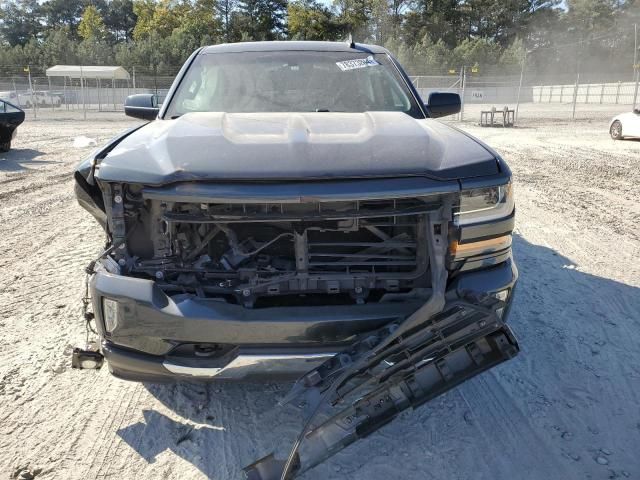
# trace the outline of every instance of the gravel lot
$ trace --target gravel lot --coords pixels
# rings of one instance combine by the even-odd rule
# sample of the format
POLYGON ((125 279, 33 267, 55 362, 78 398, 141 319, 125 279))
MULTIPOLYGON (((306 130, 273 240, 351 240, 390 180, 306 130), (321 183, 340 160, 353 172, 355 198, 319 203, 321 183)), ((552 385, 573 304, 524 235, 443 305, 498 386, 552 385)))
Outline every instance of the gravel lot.
MULTIPOLYGON (((640 201, 640 141, 613 142, 608 136, 606 121, 558 121, 509 130, 483 129, 468 123, 461 126, 496 148, 509 162, 515 174, 518 211, 515 250, 521 277, 511 321, 522 347, 521 355, 401 418, 305 475, 304 479, 559 479, 640 478, 640 201)), ((94 114, 85 122, 78 118, 47 118, 28 122, 20 129, 14 150, 0 157, 0 478, 17 478, 25 468, 39 479, 150 478, 179 479, 212 478, 217 480, 241 478, 240 468, 275 448, 285 454, 302 420, 296 411, 276 407, 276 400, 287 391, 287 384, 184 384, 161 386, 128 383, 111 377, 105 368, 100 371, 71 370, 69 348, 85 338, 79 309, 84 267, 104 243, 99 227, 74 201, 71 176, 75 164, 91 150, 72 148, 73 139, 82 134, 102 142, 135 122, 117 114, 94 114)))

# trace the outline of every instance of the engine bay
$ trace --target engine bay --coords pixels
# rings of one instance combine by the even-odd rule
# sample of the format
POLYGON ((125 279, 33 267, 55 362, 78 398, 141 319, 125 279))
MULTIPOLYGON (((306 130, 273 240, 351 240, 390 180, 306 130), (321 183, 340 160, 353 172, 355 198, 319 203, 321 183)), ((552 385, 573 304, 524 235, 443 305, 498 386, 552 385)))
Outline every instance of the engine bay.
POLYGON ((111 255, 118 264, 119 273, 153 279, 168 294, 193 294, 203 298, 215 298, 253 308, 276 305, 354 303, 361 304, 429 288, 429 265, 426 235, 426 215, 440 205, 437 196, 393 199, 287 203, 187 202, 145 197, 141 188, 129 185, 112 185, 110 217, 114 243, 123 243, 111 255))

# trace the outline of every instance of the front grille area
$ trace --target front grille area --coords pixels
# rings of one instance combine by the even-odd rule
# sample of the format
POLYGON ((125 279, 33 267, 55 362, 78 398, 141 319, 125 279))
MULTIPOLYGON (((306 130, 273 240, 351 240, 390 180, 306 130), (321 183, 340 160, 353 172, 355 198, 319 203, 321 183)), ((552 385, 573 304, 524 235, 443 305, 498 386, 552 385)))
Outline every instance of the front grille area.
POLYGON ((197 293, 204 296, 231 295, 246 304, 252 304, 261 297, 306 294, 345 294, 357 300, 377 292, 397 292, 428 285, 428 261, 426 235, 426 214, 437 207, 431 198, 416 198, 329 202, 279 203, 258 204, 252 203, 174 203, 157 200, 147 200, 149 241, 135 265, 135 272, 155 277, 165 289, 197 293))

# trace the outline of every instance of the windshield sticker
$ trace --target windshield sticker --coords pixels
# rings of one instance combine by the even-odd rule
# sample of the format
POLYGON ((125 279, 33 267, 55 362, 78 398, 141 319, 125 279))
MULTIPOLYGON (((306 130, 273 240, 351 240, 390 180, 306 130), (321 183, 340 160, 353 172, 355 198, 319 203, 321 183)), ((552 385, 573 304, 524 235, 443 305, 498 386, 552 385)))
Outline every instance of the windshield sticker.
POLYGON ((342 71, 346 71, 363 68, 367 67, 381 65, 371 56, 363 59, 355 59, 336 62, 336 64, 342 71))

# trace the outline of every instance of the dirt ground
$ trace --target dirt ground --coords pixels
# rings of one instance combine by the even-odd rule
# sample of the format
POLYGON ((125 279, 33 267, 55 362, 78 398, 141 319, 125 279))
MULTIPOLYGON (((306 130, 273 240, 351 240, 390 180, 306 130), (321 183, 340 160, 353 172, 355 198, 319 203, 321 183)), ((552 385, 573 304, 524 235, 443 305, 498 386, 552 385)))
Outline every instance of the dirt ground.
MULTIPOLYGON (((640 141, 613 142, 608 136, 606 121, 557 122, 509 130, 482 129, 469 123, 460 125, 496 148, 509 162, 516 178, 517 224, 514 248, 521 276, 510 321, 522 344, 519 357, 470 381, 396 421, 306 474, 304 479, 406 479, 640 479, 640 141)), ((72 168, 91 150, 73 148, 73 139, 81 134, 102 142, 134 122, 116 114, 93 114, 88 121, 51 118, 27 122, 20 130, 14 150, 0 157, 0 478, 14 478, 26 468, 39 479, 151 478, 176 479, 241 479, 240 468, 275 448, 281 455, 287 451, 302 421, 296 411, 276 407, 277 399, 287 391, 287 384, 182 384, 163 386, 129 383, 112 378, 107 371, 79 371, 70 369, 69 347, 85 339, 79 310, 84 267, 101 248, 104 239, 97 224, 74 202, 72 168)))

